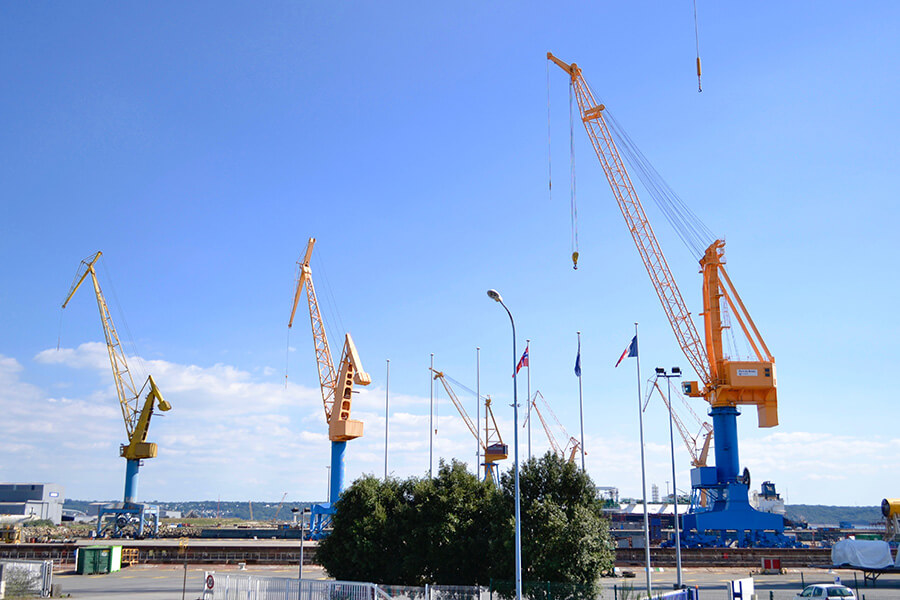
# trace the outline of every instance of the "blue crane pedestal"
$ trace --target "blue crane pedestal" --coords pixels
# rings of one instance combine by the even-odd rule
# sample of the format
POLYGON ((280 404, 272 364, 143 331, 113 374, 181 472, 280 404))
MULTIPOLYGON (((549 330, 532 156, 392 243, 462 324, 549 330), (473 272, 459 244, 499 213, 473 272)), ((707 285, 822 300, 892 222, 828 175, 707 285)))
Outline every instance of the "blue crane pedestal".
POLYGON ((141 461, 137 459, 127 459, 126 466, 124 502, 105 505, 99 508, 96 535, 100 537, 108 536, 113 538, 130 537, 136 538, 151 537, 158 535, 159 521, 159 506, 136 503, 138 475, 141 461))
POLYGON ((329 489, 329 502, 312 505, 310 512, 310 528, 307 539, 321 539, 327 535, 326 529, 331 527, 334 510, 334 504, 342 492, 344 475, 344 454, 347 446, 345 441, 332 441, 329 489))
POLYGON ((709 413, 713 420, 713 433, 715 452, 715 467, 697 467, 691 470, 692 504, 690 513, 682 516, 682 546, 725 546, 736 542, 738 546, 784 547, 796 545, 795 541, 784 536, 784 520, 781 515, 759 511, 751 507, 749 501, 749 471, 740 472, 737 433, 737 417, 740 413, 736 406, 712 407, 709 413), (705 506, 701 505, 700 497, 706 497, 705 506))

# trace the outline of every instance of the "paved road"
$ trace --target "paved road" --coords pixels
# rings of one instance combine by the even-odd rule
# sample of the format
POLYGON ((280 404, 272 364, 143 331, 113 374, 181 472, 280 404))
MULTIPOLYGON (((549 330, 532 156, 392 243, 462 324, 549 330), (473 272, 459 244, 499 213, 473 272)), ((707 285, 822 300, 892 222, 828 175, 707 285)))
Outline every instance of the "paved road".
MULTIPOLYGON (((52 583, 62 585, 62 593, 81 600, 109 600, 116 599, 139 600, 181 600, 185 574, 183 567, 170 565, 136 565, 111 574, 86 576, 77 575, 71 572, 54 574, 52 583)), ((239 570, 235 565, 197 567, 188 565, 184 599, 191 600, 198 598, 203 590, 204 572, 210 570, 239 574, 249 574, 270 577, 294 577, 298 575, 296 566, 262 567, 249 567, 245 570, 239 570)), ((304 578, 325 578, 322 568, 307 566, 304 570, 304 578)))
MULTIPOLYGON (((80 576, 72 573, 59 573, 54 575, 54 583, 62 585, 62 592, 77 600, 177 600, 182 599, 183 567, 170 565, 137 565, 109 575, 80 576)), ((782 575, 754 575, 758 600, 790 600, 802 589, 802 583, 832 583, 835 576, 839 576, 844 584, 854 589, 854 572, 845 570, 835 571, 804 569, 790 571, 782 575)), ((684 584, 700 588, 702 600, 727 600, 727 586, 731 580, 748 577, 748 571, 736 569, 689 568, 684 570, 684 584)), ((246 570, 239 570, 235 565, 211 567, 188 567, 184 600, 196 600, 202 591, 204 570, 214 570, 220 573, 248 574, 271 577, 297 577, 297 566, 248 566, 246 570)), ((860 600, 886 600, 900 598, 900 574, 882 575, 875 588, 863 586, 863 576, 857 575, 860 600)), ((604 600, 623 599, 622 586, 644 589, 644 571, 634 570, 635 578, 609 578, 602 581, 604 600)), ((676 578, 675 569, 665 569, 652 573, 654 592, 670 591, 676 578)), ((304 567, 304 577, 321 579, 326 576, 320 567, 304 567)))

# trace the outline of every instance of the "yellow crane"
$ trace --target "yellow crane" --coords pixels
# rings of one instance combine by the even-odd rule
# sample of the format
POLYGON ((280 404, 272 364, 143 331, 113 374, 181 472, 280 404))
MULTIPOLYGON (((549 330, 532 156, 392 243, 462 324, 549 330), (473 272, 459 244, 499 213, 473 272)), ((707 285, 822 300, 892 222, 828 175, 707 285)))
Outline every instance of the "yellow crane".
POLYGON ((103 253, 99 251, 82 261, 72 286, 62 306, 63 310, 86 278, 90 276, 94 289, 117 393, 126 428, 127 444, 120 445, 120 455, 126 459, 126 477, 123 503, 102 508, 98 520, 98 536, 103 530, 104 516, 108 514, 114 516, 110 534, 117 538, 132 531, 140 537, 145 535, 145 526, 150 522, 152 536, 158 532, 158 507, 136 503, 139 468, 143 460, 156 457, 158 449, 156 443, 146 441, 150 423, 155 407, 162 411, 169 411, 172 407, 162 396, 152 376, 148 377, 142 388, 137 389, 127 363, 126 357, 97 277, 95 266, 103 253))
POLYGON ((343 489, 344 461, 346 442, 363 436, 363 422, 351 419, 352 397, 354 385, 368 386, 371 382, 369 374, 364 371, 356 348, 350 333, 346 333, 340 362, 336 370, 314 288, 310 262, 316 238, 309 238, 305 255, 298 263, 298 273, 295 293, 288 327, 291 328, 300 299, 305 288, 325 416, 332 448, 329 489, 331 502, 312 506, 311 512, 312 523, 310 533, 313 540, 323 536, 325 528, 329 525, 333 507, 343 489))
MULTIPOLYGON (((555 454, 573 464, 575 457, 580 447, 580 443, 578 439, 569 435, 553 411, 541 392, 538 389, 533 395, 531 401, 532 411, 537 414, 550 443, 552 449, 555 454), (564 437, 568 437, 567 445, 561 448, 537 403, 537 398, 540 398, 546 409, 554 420, 564 437)), ((523 428, 527 426, 530 412, 523 425, 523 428)))
POLYGON ((485 434, 483 440, 479 435, 478 428, 466 411, 455 392, 448 381, 448 377, 442 372, 432 369, 434 380, 439 380, 471 433, 475 436, 481 446, 485 469, 484 480, 499 483, 499 471, 497 462, 508 458, 508 447, 503 441, 498 429, 491 407, 491 400, 489 396, 485 396, 485 434))
MULTIPOLYGON (((703 397, 710 404, 715 434, 716 467, 699 467, 692 471, 692 488, 712 493, 714 501, 712 508, 684 516, 685 529, 727 532, 734 531, 741 543, 757 543, 768 531, 783 532, 784 524, 780 516, 755 511, 749 507, 748 492, 750 479, 748 470, 739 471, 736 419, 739 405, 748 404, 756 407, 759 427, 772 427, 778 425, 775 368, 774 359, 725 270, 724 240, 716 239, 705 248, 699 260, 703 278, 703 311, 704 339, 700 337, 628 173, 606 117, 606 106, 597 101, 577 64, 564 62, 548 51, 547 58, 568 74, 572 91, 578 106, 582 122, 681 349, 701 380, 682 383, 684 392, 691 397, 703 397), (756 360, 731 360, 724 352, 722 334, 726 326, 724 312, 726 308, 735 316, 756 360)), ((620 136, 627 150, 632 150, 625 136, 620 136)), ((688 226, 683 233, 690 238, 694 232, 688 226)), ((638 163, 643 170, 653 169, 650 165, 638 163)), ((631 154, 640 160, 639 151, 631 154)))

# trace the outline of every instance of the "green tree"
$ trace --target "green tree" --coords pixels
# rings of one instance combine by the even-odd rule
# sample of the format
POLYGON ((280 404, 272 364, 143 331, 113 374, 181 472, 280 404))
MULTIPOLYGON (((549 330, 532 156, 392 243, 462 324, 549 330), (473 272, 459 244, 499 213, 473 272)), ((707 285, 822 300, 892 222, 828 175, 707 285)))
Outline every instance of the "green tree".
POLYGON ((467 471, 465 463, 454 460, 448 464, 441 461, 436 478, 417 481, 412 498, 415 508, 415 517, 408 522, 408 534, 415 553, 415 560, 411 562, 408 576, 418 575, 418 583, 426 582, 458 585, 485 584, 490 580, 490 561, 487 557, 492 538, 496 533, 495 519, 499 496, 493 484, 479 481, 475 475, 467 471))
POLYGON ((385 482, 369 475, 359 479, 343 493, 335 505, 335 513, 333 519, 333 532, 319 543, 317 554, 320 562, 334 578, 344 580, 394 582, 404 583, 403 571, 406 540, 404 528, 411 489, 415 484, 414 480, 400 481, 392 478, 385 482))
MULTIPOLYGON (((332 534, 319 543, 318 558, 331 576, 339 579, 410 585, 434 584, 487 584, 490 579, 513 579, 514 549, 513 471, 503 474, 500 489, 479 480, 460 462, 441 463, 435 478, 382 481, 370 475, 359 479, 343 493, 335 506, 332 534)), ((606 522, 600 516, 600 504, 589 476, 550 453, 525 464, 521 473, 524 579, 578 585, 589 597, 601 572, 611 568, 614 556, 606 522)))
POLYGON ((342 494, 336 505, 332 533, 319 543, 318 558, 331 576, 340 579, 412 585, 437 582, 463 585, 488 582, 490 563, 484 558, 492 533, 491 508, 498 506, 496 489, 490 484, 481 482, 466 470, 465 464, 454 460, 449 464, 441 462, 436 477, 401 481, 392 478, 385 482, 370 475, 359 479, 342 494))
MULTIPOLYGON (((608 523, 601 517, 601 504, 596 495, 595 487, 589 476, 576 467, 553 453, 549 452, 543 456, 527 461, 522 467, 520 474, 522 533, 523 579, 530 581, 545 581, 574 584, 594 588, 601 573, 612 569, 614 561, 614 547, 609 536, 608 523)), ((496 552, 500 559, 495 565, 495 577, 513 579, 514 563, 514 532, 507 530, 502 538, 495 541, 498 545, 496 552)), ((510 471, 502 475, 501 483, 508 521, 512 522, 514 495, 514 473, 510 471)))

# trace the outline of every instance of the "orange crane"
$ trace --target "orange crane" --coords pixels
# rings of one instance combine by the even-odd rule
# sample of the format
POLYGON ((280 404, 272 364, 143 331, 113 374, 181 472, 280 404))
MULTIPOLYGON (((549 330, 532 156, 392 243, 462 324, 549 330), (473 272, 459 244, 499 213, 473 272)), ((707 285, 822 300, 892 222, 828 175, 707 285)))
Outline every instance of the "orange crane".
POLYGON ((282 508, 284 504, 285 499, 287 495, 287 492, 284 492, 276 511, 275 515, 272 519, 272 523, 276 522, 282 508))
POLYGON ((314 505, 311 509, 312 522, 310 536, 315 539, 322 537, 333 513, 333 503, 337 501, 343 488, 344 456, 347 441, 363 436, 363 422, 351 419, 353 385, 368 385, 372 382, 369 374, 364 371, 350 332, 345 334, 344 345, 338 369, 335 367, 314 287, 310 262, 316 238, 309 238, 305 256, 298 263, 297 283, 288 327, 291 328, 300 298, 305 287, 324 410, 329 430, 329 438, 332 443, 329 489, 331 502, 314 505))
POLYGON ((583 78, 581 69, 574 63, 567 64, 548 52, 547 57, 569 74, 584 125, 656 292, 683 352, 701 379, 702 387, 693 382, 685 382, 690 396, 706 398, 713 407, 751 404, 756 406, 760 428, 778 425, 774 359, 751 318, 725 270, 724 240, 716 240, 709 245, 700 261, 703 274, 704 329, 705 342, 700 337, 625 167, 604 115, 606 107, 596 101, 592 92, 583 78), (731 361, 724 355, 722 340, 723 323, 721 301, 723 296, 739 323, 756 356, 756 361, 731 361))
MULTIPOLYGON (((489 396, 485 396, 485 435, 483 439, 479 436, 477 426, 467 412, 449 383, 448 378, 443 372, 432 369, 434 380, 439 380, 471 433, 477 438, 482 449, 485 471, 484 479, 499 483, 499 471, 497 462, 508 458, 508 446, 502 441, 491 407, 491 400, 489 396)), ((459 382, 455 382, 459 386, 464 387, 459 382)))
MULTIPOLYGON (((578 439, 569 435, 540 391, 539 390, 534 393, 531 400, 531 404, 533 411, 537 414, 550 443, 553 452, 558 456, 565 459, 568 451, 567 461, 573 463, 576 455, 580 447, 580 443, 578 439), (541 399, 546 409, 554 420, 561 431, 564 437, 569 437, 565 447, 561 447, 553 434, 551 429, 544 417, 537 403, 537 398, 541 399)), ((523 425, 523 428, 527 426, 528 420, 530 417, 530 412, 523 425)))
POLYGON ((781 534, 784 528, 783 517, 751 510, 748 499, 749 471, 739 472, 736 418, 739 404, 755 405, 760 428, 778 425, 775 361, 725 270, 724 241, 718 238, 707 246, 699 261, 703 277, 703 309, 704 339, 700 336, 671 272, 623 161, 606 117, 606 107, 597 101, 576 63, 565 63, 548 51, 547 58, 567 73, 583 124, 631 235, 683 353, 701 380, 684 382, 682 388, 690 397, 703 397, 709 402, 716 442, 715 447, 716 467, 699 467, 692 471, 692 488, 713 494, 713 508, 684 516, 685 529, 718 531, 750 544, 757 543, 771 531, 781 534), (726 308, 734 314, 756 360, 731 360, 724 352, 722 338, 726 308))

